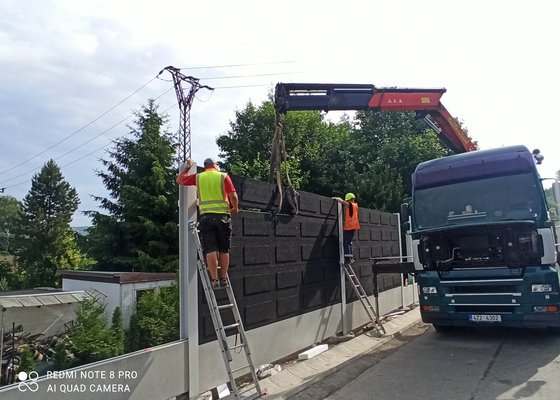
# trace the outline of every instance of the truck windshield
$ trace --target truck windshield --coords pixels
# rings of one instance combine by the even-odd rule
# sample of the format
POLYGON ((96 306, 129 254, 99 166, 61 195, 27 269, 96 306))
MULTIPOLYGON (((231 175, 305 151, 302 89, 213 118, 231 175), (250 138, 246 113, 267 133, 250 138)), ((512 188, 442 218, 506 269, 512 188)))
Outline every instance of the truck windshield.
POLYGON ((426 229, 443 226, 479 224, 489 222, 537 219, 542 212, 537 180, 531 173, 522 173, 457 183, 417 190, 414 193, 414 220, 417 229, 426 229))

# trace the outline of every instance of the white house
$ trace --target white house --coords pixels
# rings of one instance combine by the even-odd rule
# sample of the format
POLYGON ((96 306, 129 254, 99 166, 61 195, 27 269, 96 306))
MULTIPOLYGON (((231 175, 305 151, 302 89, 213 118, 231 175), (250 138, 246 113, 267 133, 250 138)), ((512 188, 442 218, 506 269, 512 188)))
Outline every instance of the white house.
POLYGON ((65 291, 77 291, 94 290, 101 294, 106 305, 107 315, 107 319, 109 322, 115 308, 120 307, 122 313, 125 328, 128 328, 130 318, 136 311, 137 301, 144 292, 162 287, 167 287, 173 285, 176 279, 176 273, 119 272, 101 271, 76 271, 68 270, 59 272, 62 278, 62 289, 65 291))

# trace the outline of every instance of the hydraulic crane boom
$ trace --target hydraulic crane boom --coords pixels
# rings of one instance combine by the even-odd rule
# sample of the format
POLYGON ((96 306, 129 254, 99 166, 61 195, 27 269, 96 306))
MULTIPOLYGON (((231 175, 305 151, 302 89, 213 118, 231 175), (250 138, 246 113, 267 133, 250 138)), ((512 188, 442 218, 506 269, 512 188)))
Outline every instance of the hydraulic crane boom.
POLYGON ((322 84, 290 83, 277 83, 275 94, 275 106, 278 113, 282 114, 292 110, 321 110, 325 111, 338 110, 371 110, 394 111, 414 111, 435 131, 446 146, 455 153, 461 153, 476 150, 476 146, 470 139, 440 101, 441 96, 445 93, 447 89, 385 88, 378 88, 373 85, 365 84, 322 84))

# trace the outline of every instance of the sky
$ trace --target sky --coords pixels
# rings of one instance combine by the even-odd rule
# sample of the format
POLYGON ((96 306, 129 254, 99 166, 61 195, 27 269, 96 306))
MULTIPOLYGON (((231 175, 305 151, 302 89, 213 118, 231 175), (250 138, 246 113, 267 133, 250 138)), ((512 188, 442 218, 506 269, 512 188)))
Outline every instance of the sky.
POLYGON ((4 0, 0 1, 0 188, 6 188, 4 194, 22 200, 30 189, 32 176, 51 158, 58 163, 65 179, 77 190, 81 203, 73 218, 72 227, 91 224, 82 211, 99 209, 92 197, 108 195, 95 171, 102 169, 100 161, 113 139, 129 134, 134 112, 150 98, 156 98, 161 110, 169 113, 169 131, 178 133, 179 119, 177 101, 167 72, 154 79, 169 64, 217 89, 211 92, 199 90, 191 111, 192 157, 200 164, 205 157, 218 157, 217 137, 227 132, 236 110, 242 110, 249 100, 257 104, 264 100, 277 82, 361 83, 379 86, 447 88, 441 101, 451 114, 461 119, 481 149, 520 144, 540 149, 545 158, 540 170, 542 177, 552 177, 560 169, 557 98, 560 91, 560 69, 558 8, 553 1, 382 1, 226 1, 185 1, 4 0))

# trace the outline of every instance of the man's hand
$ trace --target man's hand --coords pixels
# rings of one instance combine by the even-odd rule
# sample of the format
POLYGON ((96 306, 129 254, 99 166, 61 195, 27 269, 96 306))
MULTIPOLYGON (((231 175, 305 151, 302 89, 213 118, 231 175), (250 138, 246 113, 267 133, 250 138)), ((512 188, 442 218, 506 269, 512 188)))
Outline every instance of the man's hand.
POLYGON ((228 194, 229 201, 230 205, 230 213, 233 217, 239 213, 239 202, 238 197, 236 192, 233 192, 228 194))
POLYGON ((194 162, 191 160, 186 160, 185 162, 180 165, 179 170, 181 172, 187 170, 189 170, 192 166, 194 162))

